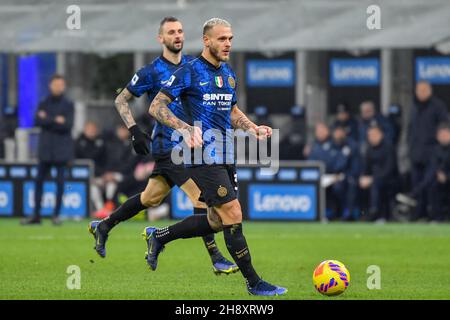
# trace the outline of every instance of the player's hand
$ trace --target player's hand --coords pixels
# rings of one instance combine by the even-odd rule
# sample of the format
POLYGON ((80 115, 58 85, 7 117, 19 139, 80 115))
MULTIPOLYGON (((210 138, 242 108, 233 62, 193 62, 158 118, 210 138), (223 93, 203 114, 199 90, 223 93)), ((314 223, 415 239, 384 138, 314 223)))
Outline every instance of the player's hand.
POLYGON ((196 148, 201 147, 203 143, 202 136, 202 132, 200 128, 195 126, 190 126, 182 130, 183 134, 184 141, 185 141, 189 148, 196 148))
POLYGON ((142 155, 146 155, 150 153, 149 147, 148 142, 149 144, 149 138, 147 134, 141 131, 139 127, 135 125, 131 127, 130 126, 129 130, 131 134, 131 138, 133 146, 134 149, 136 153, 142 155))
POLYGON ((260 125, 255 128, 256 136, 258 140, 261 140, 269 138, 272 136, 272 128, 268 126, 264 125, 260 125))

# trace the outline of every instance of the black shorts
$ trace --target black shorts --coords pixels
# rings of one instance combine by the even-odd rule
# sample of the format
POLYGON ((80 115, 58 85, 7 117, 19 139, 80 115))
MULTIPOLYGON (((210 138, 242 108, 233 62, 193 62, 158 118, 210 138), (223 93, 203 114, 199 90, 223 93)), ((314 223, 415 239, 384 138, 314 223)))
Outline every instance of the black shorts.
POLYGON ((151 175, 150 178, 153 178, 157 176, 163 176, 171 188, 175 185, 181 186, 190 179, 188 172, 183 164, 177 165, 173 163, 169 153, 169 155, 162 157, 155 157, 155 166, 151 175))
POLYGON ((223 204, 231 201, 237 198, 237 180, 236 167, 233 165, 201 165, 187 168, 189 175, 201 190, 202 196, 205 200, 206 204, 210 207, 223 204))

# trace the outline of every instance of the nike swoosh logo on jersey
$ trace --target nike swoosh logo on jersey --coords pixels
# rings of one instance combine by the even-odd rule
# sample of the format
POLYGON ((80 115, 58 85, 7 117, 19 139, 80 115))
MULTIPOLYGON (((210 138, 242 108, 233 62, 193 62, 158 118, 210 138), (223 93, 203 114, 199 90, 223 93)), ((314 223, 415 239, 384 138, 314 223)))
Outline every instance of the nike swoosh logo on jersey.
POLYGON ((167 80, 163 81, 161 81, 162 86, 163 85, 167 83, 169 81, 167 80))
POLYGON ((203 86, 209 83, 210 82, 199 82, 199 85, 202 86, 203 86))

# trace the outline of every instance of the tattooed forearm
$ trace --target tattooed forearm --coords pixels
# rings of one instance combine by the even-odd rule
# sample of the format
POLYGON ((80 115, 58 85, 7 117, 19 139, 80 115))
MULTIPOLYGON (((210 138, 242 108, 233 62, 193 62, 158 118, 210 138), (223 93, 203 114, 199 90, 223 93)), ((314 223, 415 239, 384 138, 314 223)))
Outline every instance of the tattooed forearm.
POLYGON ((151 116, 155 118, 160 123, 174 129, 188 129, 191 127, 186 123, 175 116, 171 110, 168 107, 172 100, 168 96, 161 92, 159 92, 155 97, 152 102, 149 108, 149 112, 151 116))
POLYGON ((251 129, 255 129, 257 126, 250 120, 248 118, 237 106, 234 106, 232 111, 231 114, 231 123, 234 128, 245 130, 245 131, 251 129))
POLYGON ((132 115, 128 102, 133 96, 129 90, 125 88, 116 98, 115 101, 115 105, 118 112, 127 128, 129 128, 136 124, 136 123, 132 115))

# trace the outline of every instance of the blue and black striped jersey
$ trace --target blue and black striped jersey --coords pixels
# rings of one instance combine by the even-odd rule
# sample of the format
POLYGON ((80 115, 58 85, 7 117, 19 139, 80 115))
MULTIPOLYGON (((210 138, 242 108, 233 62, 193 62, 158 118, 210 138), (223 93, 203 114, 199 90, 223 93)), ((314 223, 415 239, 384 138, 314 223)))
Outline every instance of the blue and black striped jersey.
MULTIPOLYGON (((151 101, 153 100, 162 87, 176 70, 186 63, 195 59, 191 56, 183 55, 180 64, 173 64, 162 56, 158 57, 153 61, 143 67, 133 76, 132 80, 128 83, 127 88, 134 96, 139 97, 146 93, 151 101)), ((163 125, 157 122, 152 133, 152 143, 151 148, 153 156, 163 156, 171 152, 172 148, 180 142, 171 140, 173 129, 163 125)), ((180 100, 176 99, 168 106, 176 116, 184 121, 188 121, 187 115, 182 107, 180 107, 180 100)))

